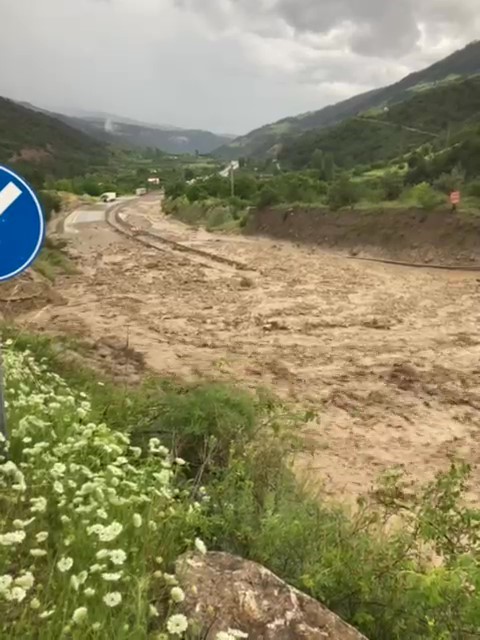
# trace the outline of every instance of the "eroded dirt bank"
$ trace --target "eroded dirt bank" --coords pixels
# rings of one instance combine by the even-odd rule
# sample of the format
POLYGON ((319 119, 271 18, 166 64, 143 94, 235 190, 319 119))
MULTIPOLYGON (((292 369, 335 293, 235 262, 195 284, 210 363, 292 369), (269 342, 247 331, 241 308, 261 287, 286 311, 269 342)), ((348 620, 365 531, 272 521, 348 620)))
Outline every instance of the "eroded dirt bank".
POLYGON ((463 265, 480 267, 480 216, 444 211, 427 212, 419 210, 386 210, 381 212, 347 211, 334 212, 317 209, 296 209, 288 211, 267 209, 252 213, 246 232, 252 235, 264 235, 269 237, 316 245, 326 249, 343 252, 357 257, 370 257, 410 262, 458 267, 463 265))
MULTIPOLYGON (((367 489, 381 471, 399 464, 416 478, 425 479, 449 464, 449 455, 461 455, 476 466, 480 461, 480 287, 476 274, 411 269, 339 259, 317 248, 256 237, 220 236, 194 230, 162 216, 158 200, 146 199, 123 210, 130 223, 176 241, 250 265, 247 273, 228 266, 174 251, 150 249, 113 231, 104 223, 78 226, 78 233, 70 238, 71 252, 77 257, 78 274, 60 278, 55 285, 64 303, 45 300, 43 308, 23 311, 18 320, 36 330, 77 336, 98 343, 98 358, 109 361, 112 351, 127 347, 123 366, 137 376, 134 360, 164 375, 215 377, 250 386, 265 385, 290 402, 315 409, 319 417, 306 426, 306 436, 318 446, 315 455, 302 458, 301 465, 310 481, 325 483, 327 490, 337 496, 353 496, 367 489)), ((476 469, 475 476, 478 491, 480 472, 476 469)))

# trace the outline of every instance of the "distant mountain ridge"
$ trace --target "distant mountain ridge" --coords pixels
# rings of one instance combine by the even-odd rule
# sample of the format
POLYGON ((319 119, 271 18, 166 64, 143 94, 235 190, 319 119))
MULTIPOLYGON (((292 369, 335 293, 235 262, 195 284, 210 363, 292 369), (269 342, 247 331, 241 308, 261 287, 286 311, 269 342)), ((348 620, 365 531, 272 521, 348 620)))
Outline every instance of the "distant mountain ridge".
POLYGON ((152 147, 171 154, 195 153, 197 151, 201 154, 209 154, 217 148, 232 141, 236 136, 225 134, 216 134, 208 131, 178 128, 171 125, 161 125, 146 123, 129 118, 101 112, 78 111, 81 115, 71 115, 76 112, 73 110, 68 114, 49 111, 26 102, 21 102, 22 106, 58 119, 70 126, 103 142, 126 147, 141 148, 152 147))
POLYGON ((244 136, 240 137, 218 149, 215 154, 224 159, 233 159, 243 156, 258 156, 277 155, 283 143, 295 136, 309 131, 330 127, 366 111, 390 106, 408 99, 416 92, 430 88, 436 84, 447 82, 458 77, 467 77, 480 73, 480 42, 476 41, 423 70, 410 74, 398 82, 382 88, 375 89, 322 109, 293 117, 289 117, 257 129, 244 136))
POLYGON ((107 145, 85 134, 41 110, 34 110, 8 99, 0 97, 0 163, 17 168, 27 177, 36 170, 58 177, 71 177, 82 174, 98 166, 108 163, 111 155, 107 145))

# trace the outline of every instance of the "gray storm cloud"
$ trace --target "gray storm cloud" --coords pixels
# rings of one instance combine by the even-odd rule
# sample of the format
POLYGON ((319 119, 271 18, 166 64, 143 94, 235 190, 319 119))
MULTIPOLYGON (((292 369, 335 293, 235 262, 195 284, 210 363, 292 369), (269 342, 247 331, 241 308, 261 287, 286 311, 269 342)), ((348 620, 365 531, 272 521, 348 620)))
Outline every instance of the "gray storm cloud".
POLYGON ((480 35, 479 0, 0 0, 2 31, 0 42, 0 95, 48 107, 102 111, 148 121, 238 134, 283 117, 316 109, 368 89, 385 85, 454 51, 480 35))
POLYGON ((313 33, 321 35, 349 25, 344 44, 360 54, 378 56, 386 54, 393 56, 406 55, 418 44, 426 33, 438 38, 461 36, 462 30, 466 37, 474 38, 479 32, 479 21, 478 0, 202 0, 176 0, 179 6, 202 13, 206 16, 221 16, 223 21, 234 20, 241 16, 243 28, 255 31, 265 21, 282 21, 298 34, 313 33))

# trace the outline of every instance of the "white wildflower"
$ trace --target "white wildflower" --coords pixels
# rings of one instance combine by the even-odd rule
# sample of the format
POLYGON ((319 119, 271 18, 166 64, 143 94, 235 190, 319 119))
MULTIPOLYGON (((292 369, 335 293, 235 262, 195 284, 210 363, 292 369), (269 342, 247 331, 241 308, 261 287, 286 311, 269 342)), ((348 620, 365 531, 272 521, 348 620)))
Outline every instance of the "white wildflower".
POLYGON ((121 593, 117 592, 109 592, 111 593, 107 593, 103 598, 103 601, 107 606, 112 608, 117 606, 121 603, 122 599, 121 593))
POLYGON ((207 548, 205 544, 201 539, 197 538, 195 540, 195 547, 197 551, 203 555, 205 555, 207 552, 207 548))
POLYGON ((41 604, 38 598, 33 598, 30 603, 30 608, 34 610, 38 610, 40 608, 41 604))
POLYGON ((46 541, 48 537, 49 533, 45 531, 44 531, 37 533, 36 536, 35 536, 38 543, 41 543, 46 541))
POLYGON ((159 615, 159 613, 157 609, 154 605, 150 604, 149 607, 149 616, 152 617, 158 617, 159 615))
POLYGON ((72 617, 72 622, 76 624, 80 624, 84 622, 86 619, 88 615, 88 609, 85 607, 80 607, 74 610, 72 617))
POLYGON ((91 626, 93 632, 99 631, 101 628, 101 623, 97 622, 93 624, 92 627, 91 626))
POLYGON ((116 572, 118 573, 103 573, 101 574, 102 578, 106 581, 115 582, 121 579, 122 575, 120 572, 116 572))
POLYGON ((95 589, 88 587, 83 592, 86 598, 91 598, 96 594, 95 589))
POLYGON ((17 585, 27 590, 31 589, 33 587, 35 579, 31 572, 27 572, 21 576, 17 577, 14 582, 16 586, 17 585))
POLYGON ((62 463, 56 462, 53 466, 50 472, 53 477, 58 478, 62 477, 65 474, 66 470, 66 465, 62 463))
POLYGON ((104 527, 98 535, 100 541, 107 542, 112 541, 119 536, 123 529, 123 526, 118 522, 115 521, 107 527, 104 527))
POLYGON ((26 535, 23 530, 17 530, 19 531, 10 532, 0 535, 0 546, 12 546, 16 544, 19 544, 25 540, 26 535))
POLYGON ((176 586, 178 583, 176 576, 172 574, 164 573, 163 576, 165 581, 167 585, 174 586, 176 586))
POLYGON ((61 482, 57 480, 53 484, 53 489, 57 494, 62 495, 64 492, 64 488, 61 482))
POLYGON ((73 564, 73 559, 69 557, 62 557, 57 563, 57 567, 59 571, 63 573, 68 571, 72 568, 73 564))
POLYGON ((124 550, 120 549, 115 549, 117 550, 112 550, 110 553, 110 559, 113 564, 118 566, 124 564, 127 558, 127 555, 124 550))
POLYGON ((55 612, 55 608, 49 610, 47 610, 39 614, 39 618, 42 619, 47 619, 51 617, 54 613, 55 612))
POLYGON ((33 522, 34 522, 35 518, 33 516, 31 519, 25 520, 15 519, 12 524, 13 524, 14 528, 18 530, 26 528, 29 525, 33 522))
POLYGON ((70 579, 70 584, 71 588, 75 591, 78 591, 79 589, 80 584, 78 579, 76 575, 72 575, 70 579))
POLYGON ((183 459, 179 457, 175 459, 175 463, 179 466, 184 466, 186 463, 187 462, 183 459))
POLYGON ((178 604, 179 603, 183 602, 185 599, 185 594, 183 590, 179 587, 173 587, 170 593, 172 601, 178 604))
POLYGON ((105 569, 106 568, 105 565, 97 564, 93 564, 90 568, 90 573, 94 574, 99 572, 105 569))
POLYGON ((86 581, 88 577, 88 572, 85 570, 79 573, 77 577, 80 585, 83 585, 86 581))
POLYGON ((30 501, 31 505, 30 511, 36 513, 34 512, 42 513, 46 511, 47 506, 47 502, 46 498, 42 497, 38 497, 40 498, 32 498, 30 501))
POLYGON ((25 589, 19 586, 15 586, 9 590, 5 592, 5 598, 10 601, 14 601, 21 602, 25 599, 26 595, 25 589))
POLYGON ((29 551, 29 552, 31 556, 36 557, 43 557, 47 555, 47 551, 42 549, 34 548, 29 551))
POLYGON ((142 525, 142 517, 140 514, 136 513, 133 516, 133 524, 135 528, 140 528, 142 525))
POLYGON ((188 626, 188 621, 186 617, 182 614, 176 614, 169 617, 167 621, 167 629, 170 634, 177 635, 181 635, 187 630, 188 626))
POLYGON ((246 639, 248 638, 248 634, 240 630, 236 629, 228 629, 228 632, 233 638, 246 639))

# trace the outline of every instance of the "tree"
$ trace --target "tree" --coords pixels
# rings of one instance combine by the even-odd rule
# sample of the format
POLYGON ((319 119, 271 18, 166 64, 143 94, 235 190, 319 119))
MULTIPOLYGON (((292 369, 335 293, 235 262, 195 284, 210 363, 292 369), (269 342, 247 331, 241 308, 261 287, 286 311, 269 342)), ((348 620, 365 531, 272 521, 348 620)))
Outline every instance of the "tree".
POLYGON ((175 199, 180 197, 184 195, 186 190, 186 185, 184 181, 178 180, 165 185, 165 193, 166 197, 175 199))
POLYGON ((84 180, 82 185, 83 193, 87 194, 93 197, 97 197, 101 195, 102 191, 100 186, 96 180, 92 177, 89 177, 84 180))
POLYGON ((359 199, 359 192, 356 184, 352 182, 348 174, 341 174, 332 184, 329 189, 327 202, 330 208, 334 210, 348 206, 353 206, 359 199))
POLYGON ((202 184, 195 183, 187 187, 186 191, 186 195, 190 203, 191 202, 196 202, 202 200, 208 199, 208 194, 202 184))
POLYGON ((260 208, 265 208, 279 203, 281 199, 277 191, 272 188, 271 186, 265 185, 258 194, 257 205, 260 208))
POLYGON ((439 194, 434 190, 430 184, 424 182, 417 185, 412 189, 412 194, 415 200, 420 207, 426 210, 432 210, 441 204, 443 200, 439 194))
POLYGON ((320 149, 316 149, 312 155, 311 164, 312 168, 316 169, 323 175, 324 170, 325 166, 325 160, 323 151, 320 149))
POLYGON ((404 188, 404 181, 403 177, 399 172, 395 171, 387 171, 383 176, 381 181, 384 192, 385 198, 390 201, 397 200, 400 196, 404 188))
POLYGON ((255 178, 252 176, 244 173, 240 173, 235 179, 235 195, 244 200, 248 200, 252 199, 255 195, 257 191, 257 184, 255 178))

